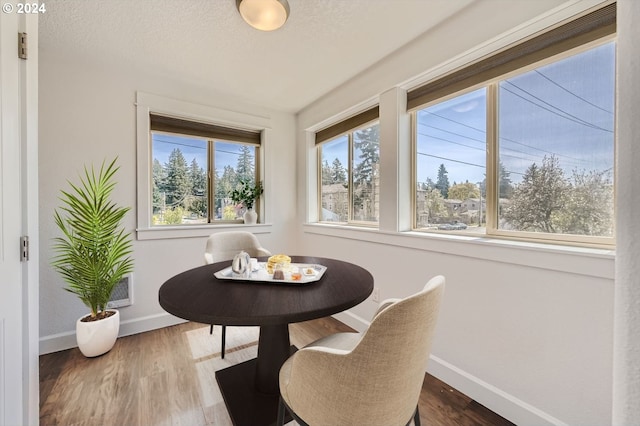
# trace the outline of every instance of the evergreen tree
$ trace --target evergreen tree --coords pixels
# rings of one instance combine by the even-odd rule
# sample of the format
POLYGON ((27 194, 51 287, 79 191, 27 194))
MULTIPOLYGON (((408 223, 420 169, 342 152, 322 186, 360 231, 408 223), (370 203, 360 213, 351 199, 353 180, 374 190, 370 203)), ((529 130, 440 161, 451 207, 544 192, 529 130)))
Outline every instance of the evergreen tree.
POLYGON ((353 173, 353 182, 354 186, 353 195, 354 199, 353 202, 355 207, 362 209, 362 220, 377 220, 376 191, 376 186, 378 183, 379 159, 379 125, 377 124, 354 133, 354 150, 359 153, 358 158, 358 162, 354 164, 353 173))
POLYGON ((333 183, 332 180, 332 169, 327 160, 326 159, 323 161, 322 168, 322 185, 328 185, 333 183))
POLYGON ((435 188, 439 190, 442 195, 445 199, 449 198, 448 194, 449 192, 449 186, 450 188, 448 177, 448 173, 444 165, 445 164, 441 164, 438 170, 438 174, 436 183, 435 188))
POLYGON ((221 204, 219 207, 222 209, 231 202, 230 199, 230 194, 232 190, 236 187, 238 181, 238 177, 234 168, 228 165, 226 165, 216 187, 216 199, 221 200, 221 204))
POLYGON ((338 158, 335 158, 332 164, 331 171, 331 183, 335 184, 338 183, 345 185, 347 184, 347 175, 346 171, 344 167, 341 163, 338 158))
POLYGON ((243 179, 248 180, 252 183, 255 183, 255 171, 253 158, 252 147, 245 145, 240 145, 240 152, 237 163, 236 170, 237 177, 243 179))
POLYGON ((501 162, 499 162, 499 167, 498 171, 499 177, 499 195, 498 193, 499 198, 510 198, 513 191, 513 186, 512 182, 510 178, 510 172, 506 170, 505 165, 501 162))
POLYGON ((433 189, 435 188, 435 184, 431 178, 427 177, 426 181, 422 184, 422 189, 429 190, 433 189))
POLYGON ((166 179, 167 175, 165 170, 159 160, 154 158, 152 169, 152 180, 153 188, 152 193, 153 213, 157 213, 163 209, 165 200, 164 199, 164 195, 166 191, 166 179))
POLYGON ((165 188, 166 190, 166 206, 169 207, 183 206, 185 199, 191 192, 191 184, 188 173, 188 169, 186 161, 180 149, 176 148, 171 152, 168 162, 165 166, 167 175, 165 188))
POLYGON ((193 199, 190 210, 202 217, 207 215, 207 201, 208 197, 207 190, 207 175, 205 170, 198 165, 196 158, 195 157, 192 161, 189 175, 192 187, 191 192, 193 199))
POLYGON ((192 190, 191 193, 195 196, 202 196, 206 194, 207 184, 207 180, 206 171, 198 165, 196 158, 194 158, 191 163, 191 166, 189 171, 189 175, 192 186, 192 190))

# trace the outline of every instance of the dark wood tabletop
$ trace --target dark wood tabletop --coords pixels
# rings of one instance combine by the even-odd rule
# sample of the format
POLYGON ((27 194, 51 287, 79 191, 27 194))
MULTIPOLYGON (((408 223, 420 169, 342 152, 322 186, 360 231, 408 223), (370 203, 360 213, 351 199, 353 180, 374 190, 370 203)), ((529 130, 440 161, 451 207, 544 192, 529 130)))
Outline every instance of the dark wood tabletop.
MULTIPOLYGON (((317 264, 325 266, 326 270, 320 280, 301 284, 241 281, 216 278, 214 274, 230 265, 231 261, 220 262, 191 269, 175 276, 166 281, 159 290, 159 303, 166 311, 181 318, 202 323, 235 326, 260 326, 257 358, 215 372, 216 379, 234 425, 260 426, 273 424, 276 420, 279 393, 278 374, 281 366, 295 349, 290 346, 288 324, 324 317, 346 310, 364 301, 373 291, 374 279, 368 271, 357 265, 344 261, 326 258, 303 256, 291 256, 292 263, 303 264, 317 264)), ((263 262, 267 258, 258 258, 263 262)))
POLYGON ((230 265, 231 261, 220 262, 195 268, 177 275, 165 282, 159 290, 159 304, 168 312, 178 317, 207 324, 232 325, 270 325, 299 322, 331 315, 353 307, 366 299, 373 290, 373 278, 369 272, 362 267, 343 261, 325 258, 304 256, 291 256, 292 263, 319 264, 328 267, 320 281, 298 285, 262 283, 228 280, 215 278, 214 273, 230 265))

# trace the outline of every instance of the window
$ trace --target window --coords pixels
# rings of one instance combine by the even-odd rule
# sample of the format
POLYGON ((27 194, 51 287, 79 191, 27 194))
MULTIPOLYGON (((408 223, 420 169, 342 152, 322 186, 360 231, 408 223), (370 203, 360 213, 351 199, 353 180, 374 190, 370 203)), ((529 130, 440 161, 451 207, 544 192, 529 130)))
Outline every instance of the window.
POLYGON ((231 200, 230 194, 240 181, 256 182, 258 178, 260 138, 260 133, 223 127, 161 115, 150 114, 150 123, 152 167, 152 215, 151 222, 153 226, 198 224, 235 221, 240 221, 245 209, 231 200))
POLYGON ((318 147, 319 169, 320 221, 360 224, 374 226, 378 223, 379 211, 379 137, 378 106, 315 134, 318 147))
POLYGON ((615 67, 615 3, 455 73, 421 87, 408 94, 408 107, 413 109, 414 145, 414 229, 496 235, 540 240, 602 244, 613 244, 614 227, 615 67))

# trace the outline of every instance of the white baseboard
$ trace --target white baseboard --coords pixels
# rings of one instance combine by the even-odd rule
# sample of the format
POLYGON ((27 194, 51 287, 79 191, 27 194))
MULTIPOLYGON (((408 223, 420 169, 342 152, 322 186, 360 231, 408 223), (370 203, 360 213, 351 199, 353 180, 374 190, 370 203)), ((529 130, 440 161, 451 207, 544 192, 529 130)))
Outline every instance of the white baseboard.
MULTIPOLYGON (((174 325, 185 322, 186 321, 167 313, 163 313, 121 322, 118 336, 122 337, 174 325)), ((41 337, 39 341, 39 354, 41 355, 69 349, 77 347, 75 330, 41 337)))
POLYGON ((431 354, 427 369, 427 372, 468 396, 503 417, 520 426, 541 426, 545 425, 566 426, 566 423, 495 387, 431 354))
POLYGON ((338 320, 359 332, 363 332, 369 327, 370 323, 362 318, 354 314, 349 311, 343 311, 332 316, 338 320))

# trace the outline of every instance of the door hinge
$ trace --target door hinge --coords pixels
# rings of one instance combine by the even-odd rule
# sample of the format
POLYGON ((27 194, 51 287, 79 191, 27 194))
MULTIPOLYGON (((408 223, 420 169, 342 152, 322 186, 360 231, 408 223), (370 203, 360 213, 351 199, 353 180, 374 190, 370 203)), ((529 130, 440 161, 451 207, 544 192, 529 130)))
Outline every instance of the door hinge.
POLYGON ((19 32, 18 35, 18 57, 21 59, 27 59, 27 33, 25 32, 19 32))
POLYGON ((25 262, 29 260, 29 237, 27 236, 22 236, 20 237, 20 241, 21 253, 20 258, 22 262, 25 262))

